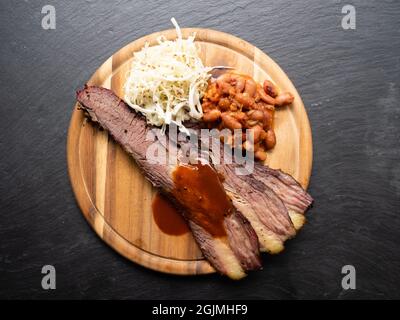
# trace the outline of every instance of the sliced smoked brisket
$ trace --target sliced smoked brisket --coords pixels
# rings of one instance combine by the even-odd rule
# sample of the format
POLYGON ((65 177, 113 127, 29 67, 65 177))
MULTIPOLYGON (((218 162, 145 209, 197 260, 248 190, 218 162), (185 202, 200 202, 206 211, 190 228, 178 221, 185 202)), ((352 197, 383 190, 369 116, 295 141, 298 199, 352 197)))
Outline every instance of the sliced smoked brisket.
MULTIPOLYGON (((206 258, 220 273, 225 274, 234 279, 239 279, 246 275, 246 271, 261 268, 257 235, 248 221, 242 214, 240 208, 233 206, 223 220, 224 235, 215 236, 206 225, 200 225, 191 211, 197 210, 183 200, 176 191, 174 173, 180 164, 174 165, 155 163, 146 159, 146 151, 150 144, 156 143, 152 139, 148 139, 149 132, 152 128, 146 124, 145 119, 130 108, 110 90, 98 87, 87 87, 77 92, 77 99, 83 109, 93 121, 98 123, 102 128, 106 129, 116 142, 120 144, 134 159, 148 180, 155 186, 174 199, 174 203, 181 206, 181 210, 190 227, 194 237, 206 258)), ((168 144, 163 146, 160 142, 160 147, 167 148, 168 144)))
MULTIPOLYGON (((234 207, 232 214, 224 220, 224 225, 227 232, 224 239, 215 237, 185 214, 185 210, 181 210, 193 232, 196 240, 204 255, 217 270, 234 278, 244 277, 245 271, 255 269, 260 266, 259 257, 255 252, 257 237, 262 251, 277 253, 283 250, 285 240, 294 236, 296 232, 304 223, 305 219, 304 214, 313 201, 311 197, 294 178, 280 170, 274 170, 258 162, 254 163, 254 170, 251 174, 242 176, 235 174, 236 164, 228 164, 214 161, 216 157, 211 150, 206 157, 224 177, 223 186, 234 207)), ((115 140, 134 158, 145 175, 154 185, 170 195, 174 187, 172 173, 176 168, 170 165, 162 165, 158 163, 150 163, 146 157, 146 150, 153 141, 146 138, 151 128, 142 116, 133 111, 109 90, 96 87, 88 87, 78 92, 78 100, 91 119, 97 122, 113 136, 115 140)), ((186 149, 188 142, 175 142, 174 148, 181 150, 186 149)), ((192 134, 199 134, 199 125, 192 125, 192 134)), ((168 141, 163 144, 164 148, 172 148, 168 141)), ((223 152, 218 155, 222 156, 223 152)))

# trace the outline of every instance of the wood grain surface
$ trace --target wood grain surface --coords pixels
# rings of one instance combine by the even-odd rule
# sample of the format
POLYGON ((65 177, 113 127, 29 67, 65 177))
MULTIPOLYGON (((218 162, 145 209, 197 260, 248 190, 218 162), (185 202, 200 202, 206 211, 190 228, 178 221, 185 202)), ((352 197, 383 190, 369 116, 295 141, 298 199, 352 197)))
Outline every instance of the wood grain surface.
MULTIPOLYGON (((67 151, 69 172, 75 195, 85 217, 100 237, 117 251, 129 259, 154 270, 170 273, 188 275, 215 272, 204 258, 190 232, 178 236, 165 234, 155 223, 152 213, 151 204, 157 190, 144 178, 131 157, 122 150, 104 131, 86 120, 82 111, 75 106, 68 134, 67 151)), ((261 83, 266 79, 272 79, 281 90, 293 93, 295 100, 292 106, 278 109, 275 118, 275 131, 277 138, 277 145, 268 154, 267 162, 271 167, 281 169, 291 174, 306 188, 311 174, 312 156, 312 145, 310 125, 303 103, 292 83, 278 65, 263 52, 246 41, 225 33, 206 29, 182 29, 184 38, 196 32, 196 40, 203 63, 208 66, 223 65, 235 67, 237 72, 252 75, 256 81, 261 83)), ((122 99, 124 95, 123 87, 127 77, 134 52, 142 49, 146 42, 152 45, 156 44, 156 40, 161 34, 168 39, 176 39, 176 30, 169 30, 148 35, 132 42, 111 56, 91 77, 87 84, 106 87, 114 91, 122 99)))
POLYGON ((400 107, 400 2, 396 0, 304 1, 279 0, 261 1, 239 0, 170 1, 126 0, 104 1, 82 0, 67 1, 63 0, 41 1, 0 1, 0 66, 1 103, 0 116, 0 299, 13 299, 400 299, 400 253, 398 241, 400 237, 400 107), (244 281, 233 282, 216 274, 183 277, 152 271, 126 259, 104 243, 85 220, 74 196, 68 174, 65 145, 76 93, 107 58, 133 40, 156 31, 173 28, 169 20, 174 15, 181 27, 198 27, 219 30, 242 38, 264 51, 284 69, 301 95, 310 120, 313 136, 313 165, 309 191, 316 201, 307 214, 307 223, 293 241, 287 241, 284 253, 275 256, 263 255, 263 270, 251 273, 244 281), (41 286, 41 268, 49 263, 57 269, 57 290, 43 290, 41 286), (345 30, 341 27, 342 9, 345 4, 355 5, 357 15, 357 30, 345 30), (41 27, 42 7, 48 4, 54 5, 57 16, 56 30, 45 30, 41 27), (357 273, 357 290, 342 290, 343 265, 354 265, 357 273))

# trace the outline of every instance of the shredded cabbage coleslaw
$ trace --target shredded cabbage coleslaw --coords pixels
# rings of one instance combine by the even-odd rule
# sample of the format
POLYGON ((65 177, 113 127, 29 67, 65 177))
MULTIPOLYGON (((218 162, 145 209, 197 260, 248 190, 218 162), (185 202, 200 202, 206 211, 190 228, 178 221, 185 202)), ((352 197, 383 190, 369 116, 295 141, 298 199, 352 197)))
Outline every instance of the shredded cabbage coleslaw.
POLYGON ((200 59, 194 40, 196 35, 194 34, 183 40, 181 30, 173 17, 171 21, 176 29, 177 39, 173 41, 168 40, 162 36, 157 39, 159 45, 151 46, 147 43, 141 51, 135 53, 124 89, 125 93, 125 100, 129 106, 145 115, 149 124, 162 127, 164 133, 167 126, 172 123, 176 124, 182 132, 189 133, 183 122, 190 119, 201 120, 203 113, 200 100, 204 94, 208 84, 212 67, 205 67, 200 59))

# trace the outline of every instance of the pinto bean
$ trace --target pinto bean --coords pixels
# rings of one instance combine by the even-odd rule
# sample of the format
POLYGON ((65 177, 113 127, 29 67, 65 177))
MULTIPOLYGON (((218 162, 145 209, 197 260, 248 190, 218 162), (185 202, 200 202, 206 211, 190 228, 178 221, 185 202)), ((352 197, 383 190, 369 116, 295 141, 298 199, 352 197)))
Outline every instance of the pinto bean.
POLYGON ((238 121, 233 117, 227 113, 225 112, 221 114, 222 121, 224 125, 224 126, 232 130, 232 131, 236 129, 241 129, 242 127, 242 126, 239 121, 238 121))
POLYGON ((223 74, 217 78, 217 84, 221 84, 222 82, 229 83, 230 83, 232 79, 232 75, 234 74, 228 72, 223 74))
POLYGON ((267 157, 267 155, 265 151, 263 150, 258 150, 254 153, 254 156, 257 160, 261 161, 265 161, 267 157))
POLYGON ((244 93, 247 93, 250 97, 254 97, 255 94, 257 90, 257 85, 255 81, 253 79, 249 78, 244 82, 246 82, 244 90, 244 93))
POLYGON ((261 110, 274 111, 275 109, 274 105, 268 104, 262 101, 257 105, 259 105, 261 110))
POLYGON ((267 149, 272 149, 276 144, 276 138, 275 134, 273 130, 269 129, 266 133, 266 135, 264 139, 264 143, 267 149))
POLYGON ((241 122, 241 121, 245 121, 247 117, 245 113, 240 111, 235 113, 232 116, 237 120, 241 122))
POLYGON ((258 125, 255 125, 252 129, 248 129, 253 131, 254 139, 254 144, 258 143, 261 137, 261 135, 263 131, 262 127, 258 125))
POLYGON ((280 94, 275 98, 276 104, 276 106, 280 107, 291 104, 294 100, 294 96, 290 93, 289 92, 285 92, 280 94))
POLYGON ((254 110, 264 110, 264 107, 261 105, 265 103, 263 102, 258 102, 257 104, 257 101, 253 107, 254 110))
POLYGON ((263 84, 263 88, 265 92, 266 93, 270 96, 274 98, 278 95, 278 92, 275 86, 271 81, 267 80, 265 80, 263 84))
POLYGON ((232 95, 230 94, 235 94, 236 91, 235 91, 234 87, 230 84, 226 82, 222 82, 217 84, 222 93, 232 95))
POLYGON ((263 117, 264 115, 263 122, 263 128, 267 129, 271 129, 273 126, 273 112, 272 112, 268 110, 263 110, 263 117))
POLYGON ((221 116, 221 111, 217 109, 214 109, 209 111, 205 113, 204 113, 203 117, 203 121, 208 122, 213 122, 218 120, 221 116))
POLYGON ((240 104, 247 108, 251 108, 254 104, 255 103, 254 98, 250 97, 246 92, 242 93, 237 93, 234 97, 235 100, 240 104))
POLYGON ((262 121, 263 121, 264 117, 264 115, 263 111, 259 110, 253 110, 249 111, 249 118, 253 120, 262 121))
POLYGON ((236 83, 235 88, 237 93, 242 93, 245 88, 246 80, 242 77, 238 77, 236 81, 236 83))
POLYGON ((257 91, 257 92, 260 96, 261 100, 267 103, 268 104, 275 105, 275 99, 264 92, 263 88, 259 87, 257 91))
MULTIPOLYGON (((217 78, 217 82, 218 86, 222 88, 226 88, 228 84, 230 87, 235 87, 235 92, 239 92, 243 91, 245 85, 243 77, 237 74, 227 72, 229 73, 225 73, 217 78)), ((228 91, 224 93, 229 93, 228 91)))

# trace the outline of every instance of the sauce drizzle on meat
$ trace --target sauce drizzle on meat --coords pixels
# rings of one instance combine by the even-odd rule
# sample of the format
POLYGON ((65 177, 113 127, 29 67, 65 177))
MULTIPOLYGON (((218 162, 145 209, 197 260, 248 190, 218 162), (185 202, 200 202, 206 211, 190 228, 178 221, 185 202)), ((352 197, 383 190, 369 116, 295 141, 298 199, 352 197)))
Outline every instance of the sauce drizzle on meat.
POLYGON ((173 173, 174 189, 172 193, 177 200, 184 206, 186 215, 188 215, 188 219, 196 223, 208 232, 214 237, 223 237, 227 235, 224 225, 224 217, 229 216, 232 212, 233 208, 232 204, 225 191, 217 173, 209 164, 198 163, 198 164, 180 164, 173 173))

